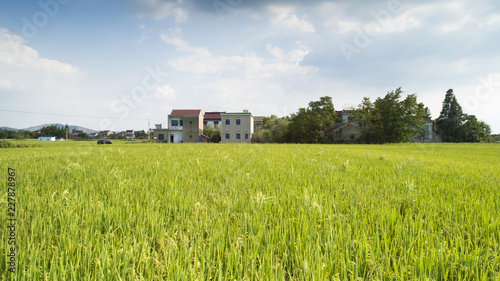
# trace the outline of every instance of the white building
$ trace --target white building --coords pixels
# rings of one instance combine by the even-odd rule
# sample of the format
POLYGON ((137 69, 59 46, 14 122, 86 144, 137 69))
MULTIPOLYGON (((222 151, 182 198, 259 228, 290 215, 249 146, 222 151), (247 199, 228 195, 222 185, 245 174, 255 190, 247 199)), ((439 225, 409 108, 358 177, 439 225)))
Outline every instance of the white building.
POLYGON ((41 141, 56 141, 56 137, 54 136, 52 137, 38 137, 38 140, 41 141))

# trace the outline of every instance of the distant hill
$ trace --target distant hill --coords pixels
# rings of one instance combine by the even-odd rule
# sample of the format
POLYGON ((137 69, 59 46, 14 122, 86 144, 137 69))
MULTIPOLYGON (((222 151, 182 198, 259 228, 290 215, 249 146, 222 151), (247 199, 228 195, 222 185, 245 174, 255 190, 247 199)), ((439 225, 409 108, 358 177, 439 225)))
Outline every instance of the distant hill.
MULTIPOLYGON (((56 123, 52 124, 45 124, 22 129, 28 131, 34 132, 32 131, 38 131, 45 127, 53 125, 55 125, 59 128, 65 128, 66 125, 65 124, 56 123)), ((99 131, 94 130, 79 126, 73 125, 69 125, 69 128, 70 132, 74 130, 74 129, 83 131, 86 133, 98 133, 99 131)))
POLYGON ((12 127, 8 127, 2 126, 4 127, 0 127, 0 129, 5 130, 10 130, 19 131, 19 129, 11 128, 12 127))

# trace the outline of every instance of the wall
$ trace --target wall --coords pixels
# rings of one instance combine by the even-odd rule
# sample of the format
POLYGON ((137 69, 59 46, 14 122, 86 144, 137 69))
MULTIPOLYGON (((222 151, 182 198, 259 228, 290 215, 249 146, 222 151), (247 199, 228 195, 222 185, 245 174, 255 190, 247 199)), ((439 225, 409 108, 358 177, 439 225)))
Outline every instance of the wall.
POLYGON ((221 143, 227 143, 229 142, 234 143, 251 143, 251 140, 254 128, 253 117, 250 113, 236 113, 232 114, 222 114, 222 118, 221 143), (241 120, 241 125, 236 125, 236 118, 241 120), (230 119, 230 125, 226 125, 226 119, 230 119), (240 139, 237 139, 236 133, 240 132, 240 139), (229 133, 230 137, 228 140, 226 137, 226 133, 229 133), (245 133, 248 133, 248 139, 245 139, 245 133))

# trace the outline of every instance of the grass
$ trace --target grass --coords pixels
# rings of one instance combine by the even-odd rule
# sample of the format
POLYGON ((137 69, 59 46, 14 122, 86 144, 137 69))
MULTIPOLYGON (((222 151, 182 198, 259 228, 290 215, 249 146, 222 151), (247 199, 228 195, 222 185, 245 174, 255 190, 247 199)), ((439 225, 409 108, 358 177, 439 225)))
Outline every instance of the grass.
MULTIPOLYGON (((498 280, 500 269, 500 163, 500 148, 498 144, 366 145, 248 145, 184 144, 180 145, 116 142, 112 145, 97 145, 93 142, 46 142, 34 147, 0 150, 1 168, 6 183, 8 166, 17 170, 18 189, 16 194, 18 223, 17 231, 17 274, 6 273, 7 229, 2 227, 0 249, 0 277, 5 280, 188 280, 498 280)), ((7 208, 7 189, 5 184, 0 201, 3 219, 7 208)))

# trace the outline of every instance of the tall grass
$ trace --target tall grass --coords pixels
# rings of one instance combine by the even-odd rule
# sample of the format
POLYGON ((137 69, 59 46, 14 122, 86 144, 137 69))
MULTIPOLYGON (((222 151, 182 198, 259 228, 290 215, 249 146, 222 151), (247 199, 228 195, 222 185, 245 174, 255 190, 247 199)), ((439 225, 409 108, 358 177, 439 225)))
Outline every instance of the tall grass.
MULTIPOLYGON (((119 142, 109 145, 65 142, 21 149, 3 149, 0 153, 2 176, 6 179, 7 166, 18 170, 18 227, 17 231, 18 265, 16 274, 6 273, 7 229, 1 228, 0 275, 3 280, 339 280, 498 280, 500 269, 500 161, 500 145, 387 145, 381 146, 317 145, 294 145, 138 144, 119 142)), ((5 186, 0 201, 2 218, 6 215, 7 197, 5 186)))

